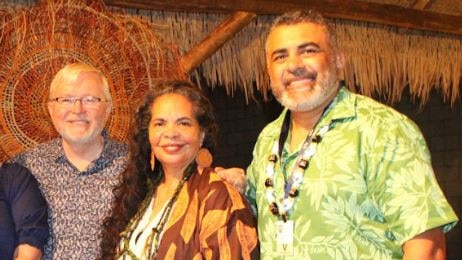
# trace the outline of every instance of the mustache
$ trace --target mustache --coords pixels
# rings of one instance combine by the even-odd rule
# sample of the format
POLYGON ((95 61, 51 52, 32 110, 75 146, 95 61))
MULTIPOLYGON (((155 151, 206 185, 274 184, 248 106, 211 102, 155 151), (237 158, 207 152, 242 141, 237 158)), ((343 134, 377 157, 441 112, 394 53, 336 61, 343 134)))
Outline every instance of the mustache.
POLYGON ((311 80, 316 80, 318 73, 315 71, 310 70, 310 71, 305 68, 300 68, 289 72, 288 74, 292 76, 284 77, 283 80, 283 84, 286 85, 286 86, 291 84, 292 82, 300 80, 306 80, 304 79, 311 80))

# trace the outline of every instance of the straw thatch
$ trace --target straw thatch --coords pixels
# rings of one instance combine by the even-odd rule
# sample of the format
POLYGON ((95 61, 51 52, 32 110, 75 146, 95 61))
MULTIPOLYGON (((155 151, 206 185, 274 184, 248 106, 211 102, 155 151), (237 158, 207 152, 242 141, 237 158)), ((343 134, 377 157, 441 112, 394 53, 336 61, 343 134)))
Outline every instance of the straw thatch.
MULTIPOLYGON (((392 102, 399 101, 404 90, 408 87, 412 96, 423 104, 427 101, 432 88, 440 91, 444 101, 453 103, 458 99, 462 72, 462 37, 442 34, 398 29, 393 27, 341 20, 332 20, 338 35, 340 45, 345 54, 347 62, 344 74, 344 78, 349 88, 366 95, 380 95, 392 102)), ((237 88, 242 88, 248 99, 254 94, 254 89, 260 90, 266 95, 269 87, 264 56, 264 43, 268 28, 273 16, 259 16, 199 67, 193 74, 197 78, 204 77, 209 86, 225 86, 229 95, 233 95, 237 88)), ((158 31, 166 38, 177 43, 181 52, 185 53, 205 37, 217 25, 226 18, 226 14, 205 14, 162 12, 135 10, 130 12, 161 25, 166 29, 158 31)))
POLYGON ((414 31, 401 31, 397 29, 384 26, 357 23, 337 22, 336 27, 342 48, 346 56, 347 64, 345 71, 345 79, 350 87, 357 86, 356 90, 366 95, 378 94, 393 102, 399 101, 405 88, 409 88, 410 94, 416 99, 420 99, 421 105, 425 104, 432 89, 440 91, 444 101, 453 104, 458 98, 462 73, 462 38, 460 37, 414 31))

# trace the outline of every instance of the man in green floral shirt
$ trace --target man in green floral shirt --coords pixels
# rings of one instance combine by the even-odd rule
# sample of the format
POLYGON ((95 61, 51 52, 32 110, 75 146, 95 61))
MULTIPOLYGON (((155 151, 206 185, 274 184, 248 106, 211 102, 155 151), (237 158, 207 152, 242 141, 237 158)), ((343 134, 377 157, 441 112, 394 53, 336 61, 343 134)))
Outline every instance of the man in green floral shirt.
POLYGON ((267 63, 273 94, 285 108, 280 117, 266 127, 261 133, 254 149, 252 163, 247 170, 248 184, 246 194, 258 217, 259 235, 263 259, 445 259, 445 233, 455 225, 458 219, 445 198, 434 177, 428 148, 420 131, 414 123, 402 114, 369 98, 352 93, 339 83, 338 76, 344 66, 344 56, 338 49, 335 35, 332 29, 318 13, 298 11, 281 16, 272 24, 266 45, 267 63))

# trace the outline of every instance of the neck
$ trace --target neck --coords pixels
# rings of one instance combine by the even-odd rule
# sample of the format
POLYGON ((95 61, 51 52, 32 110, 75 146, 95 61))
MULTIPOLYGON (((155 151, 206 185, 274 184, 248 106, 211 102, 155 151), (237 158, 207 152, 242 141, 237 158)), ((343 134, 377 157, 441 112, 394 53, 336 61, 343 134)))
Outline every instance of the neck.
POLYGON ((179 181, 183 178, 185 171, 187 168, 189 164, 188 165, 181 167, 170 167, 163 165, 164 177, 163 184, 169 186, 178 184, 179 181))
POLYGON ((94 142, 90 142, 82 144, 69 143, 63 139, 63 146, 64 152, 67 158, 75 167, 81 171, 85 170, 91 162, 97 159, 101 154, 103 150, 104 144, 104 140, 102 136, 99 136, 94 142))
POLYGON ((310 131, 316 124, 320 118, 324 110, 320 110, 318 111, 317 111, 295 112, 291 111, 291 130, 294 131, 310 131))
POLYGON ((323 114, 325 109, 330 103, 333 97, 324 102, 322 105, 308 111, 300 111, 296 112, 291 110, 291 135, 290 144, 291 150, 296 149, 300 143, 304 141, 309 132, 315 127, 317 123, 320 119, 323 114))

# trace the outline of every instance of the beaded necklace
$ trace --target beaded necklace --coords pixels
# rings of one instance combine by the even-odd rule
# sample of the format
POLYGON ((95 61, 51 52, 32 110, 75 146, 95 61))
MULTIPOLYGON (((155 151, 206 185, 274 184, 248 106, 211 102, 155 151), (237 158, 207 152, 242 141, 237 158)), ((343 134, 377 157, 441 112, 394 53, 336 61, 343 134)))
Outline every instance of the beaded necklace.
POLYGON ((272 152, 268 159, 268 164, 266 168, 266 177, 265 182, 266 192, 265 196, 268 203, 270 212, 277 217, 281 217, 285 223, 287 220, 289 211, 294 207, 295 199, 298 195, 299 191, 298 190, 304 179, 304 174, 309 165, 309 162, 316 152, 316 147, 321 141, 325 133, 330 129, 329 125, 324 126, 315 131, 317 123, 308 134, 296 159, 296 162, 291 175, 285 186, 285 194, 281 205, 278 205, 274 191, 274 180, 276 164, 278 160, 278 153, 281 158, 282 150, 278 147, 282 147, 288 134, 288 127, 290 115, 289 111, 288 111, 284 120, 281 133, 281 137, 279 140, 275 140, 272 147, 272 152))
MULTIPOLYGON (((168 202, 162 211, 158 224, 152 229, 150 234, 147 239, 148 242, 144 249, 145 259, 156 259, 160 242, 160 236, 170 216, 174 204, 178 198, 183 185, 187 182, 196 167, 195 163, 188 166, 183 177, 178 184, 173 195, 168 202)), ((153 191, 150 191, 143 202, 140 209, 130 221, 126 229, 121 234, 121 238, 123 245, 123 249, 118 254, 118 256, 122 256, 127 255, 133 260, 142 260, 137 257, 129 247, 129 244, 134 234, 135 229, 139 224, 145 211, 150 204, 153 195, 153 191)))

